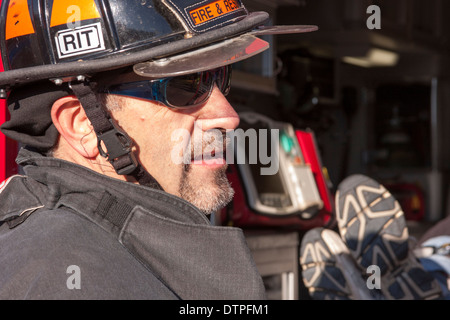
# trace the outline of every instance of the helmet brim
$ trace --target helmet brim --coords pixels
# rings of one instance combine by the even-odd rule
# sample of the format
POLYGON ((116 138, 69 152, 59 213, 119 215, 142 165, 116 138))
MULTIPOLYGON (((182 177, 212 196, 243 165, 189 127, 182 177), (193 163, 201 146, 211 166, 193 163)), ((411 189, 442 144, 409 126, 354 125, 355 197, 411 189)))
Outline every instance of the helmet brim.
POLYGON ((241 61, 263 52, 269 48, 269 43, 252 35, 246 34, 236 38, 228 39, 212 45, 174 56, 145 62, 134 65, 133 70, 137 75, 154 79, 178 76, 213 69, 241 61))
POLYGON ((256 55, 266 50, 270 47, 269 43, 257 37, 256 35, 283 34, 292 33, 301 33, 314 31, 318 29, 316 26, 273 26, 269 27, 261 27, 243 35, 216 43, 208 46, 177 55, 136 64, 133 68, 134 72, 140 76, 156 79, 183 75, 217 68, 244 60, 256 55))

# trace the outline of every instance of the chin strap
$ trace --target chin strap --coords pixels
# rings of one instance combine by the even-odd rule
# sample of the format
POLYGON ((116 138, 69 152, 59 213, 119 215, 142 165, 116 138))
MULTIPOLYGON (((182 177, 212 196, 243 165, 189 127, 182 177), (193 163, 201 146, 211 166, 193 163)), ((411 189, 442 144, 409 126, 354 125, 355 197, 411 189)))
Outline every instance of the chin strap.
POLYGON ((93 127, 98 139, 98 147, 100 154, 108 160, 119 175, 129 175, 134 177, 140 185, 144 185, 153 188, 163 190, 160 185, 142 166, 136 158, 132 150, 133 141, 115 122, 99 102, 95 93, 95 83, 81 82, 83 83, 71 83, 70 87, 80 102, 85 112, 93 127))

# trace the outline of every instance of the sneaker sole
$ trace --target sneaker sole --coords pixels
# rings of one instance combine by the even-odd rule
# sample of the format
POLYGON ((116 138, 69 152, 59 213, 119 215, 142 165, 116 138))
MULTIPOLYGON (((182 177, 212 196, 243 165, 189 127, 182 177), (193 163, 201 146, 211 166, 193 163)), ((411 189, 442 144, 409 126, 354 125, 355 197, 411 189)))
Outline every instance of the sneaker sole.
POLYGON ((348 250, 340 237, 336 232, 322 228, 316 228, 307 232, 303 237, 300 252, 300 264, 302 268, 302 275, 303 281, 312 299, 319 300, 368 300, 372 299, 360 274, 348 250))
POLYGON ((340 234, 344 242, 363 273, 367 274, 368 267, 375 266, 379 268, 381 276, 381 291, 386 299, 435 299, 440 297, 441 290, 438 284, 431 275, 426 272, 409 249, 408 242, 409 236, 403 212, 399 203, 384 186, 368 177, 361 175, 355 175, 347 178, 339 185, 336 194, 336 216, 340 234))

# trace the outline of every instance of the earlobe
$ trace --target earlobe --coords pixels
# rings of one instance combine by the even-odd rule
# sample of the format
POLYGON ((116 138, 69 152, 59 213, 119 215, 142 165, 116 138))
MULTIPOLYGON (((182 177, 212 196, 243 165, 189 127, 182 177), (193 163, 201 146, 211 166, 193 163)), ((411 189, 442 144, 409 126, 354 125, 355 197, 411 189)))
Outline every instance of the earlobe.
POLYGON ((97 137, 87 116, 78 99, 74 96, 66 96, 55 101, 52 107, 51 113, 52 121, 63 139, 77 152, 84 157, 89 158, 95 158, 99 153, 97 145, 97 137))

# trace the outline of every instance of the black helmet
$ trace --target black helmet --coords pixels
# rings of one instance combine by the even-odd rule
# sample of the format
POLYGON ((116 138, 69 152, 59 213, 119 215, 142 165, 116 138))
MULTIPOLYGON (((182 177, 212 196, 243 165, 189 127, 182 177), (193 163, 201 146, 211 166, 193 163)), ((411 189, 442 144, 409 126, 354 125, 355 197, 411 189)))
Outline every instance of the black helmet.
MULTIPOLYGON (((147 61, 154 61, 144 65, 138 66, 136 71, 148 75, 153 75, 159 77, 168 73, 163 71, 170 64, 170 73, 191 72, 190 67, 206 69, 212 66, 231 63, 250 57, 268 48, 268 44, 255 37, 258 33, 280 33, 313 31, 315 27, 307 26, 295 26, 287 28, 260 28, 269 18, 266 12, 248 13, 241 0, 79 0, 75 1, 61 0, 3 0, 1 6, 0 29, 0 49, 5 72, 0 75, 0 88, 45 79, 64 81, 66 77, 70 77, 114 69, 147 61), (177 64, 172 60, 168 63, 157 63, 162 58, 213 45, 217 45, 206 52, 209 58, 186 64, 186 56, 177 64)), ((195 53, 189 57, 197 57, 195 53)))
POLYGON ((38 149, 49 149, 56 142, 57 132, 51 122, 50 113, 43 110, 52 106, 43 102, 49 91, 53 102, 57 97, 67 95, 71 90, 76 94, 91 121, 99 140, 104 142, 107 150, 100 151, 111 162, 119 174, 131 174, 139 166, 131 152, 131 140, 115 124, 107 113, 103 116, 98 115, 105 113, 94 100, 96 88, 89 79, 109 71, 130 68, 139 76, 150 78, 159 78, 196 72, 230 64, 250 57, 268 48, 268 43, 258 38, 260 34, 299 33, 317 30, 316 26, 297 26, 263 27, 270 17, 264 12, 249 13, 240 0, 15 0, 3 0, 1 4, 0 27, 0 49, 4 72, 0 72, 0 97, 6 98, 12 88, 12 94, 7 98, 12 120, 2 125, 2 131, 8 136, 38 149), (42 97, 37 105, 34 97, 42 97), (31 114, 40 114, 36 118, 31 114), (21 87, 27 89, 14 90, 21 87))

